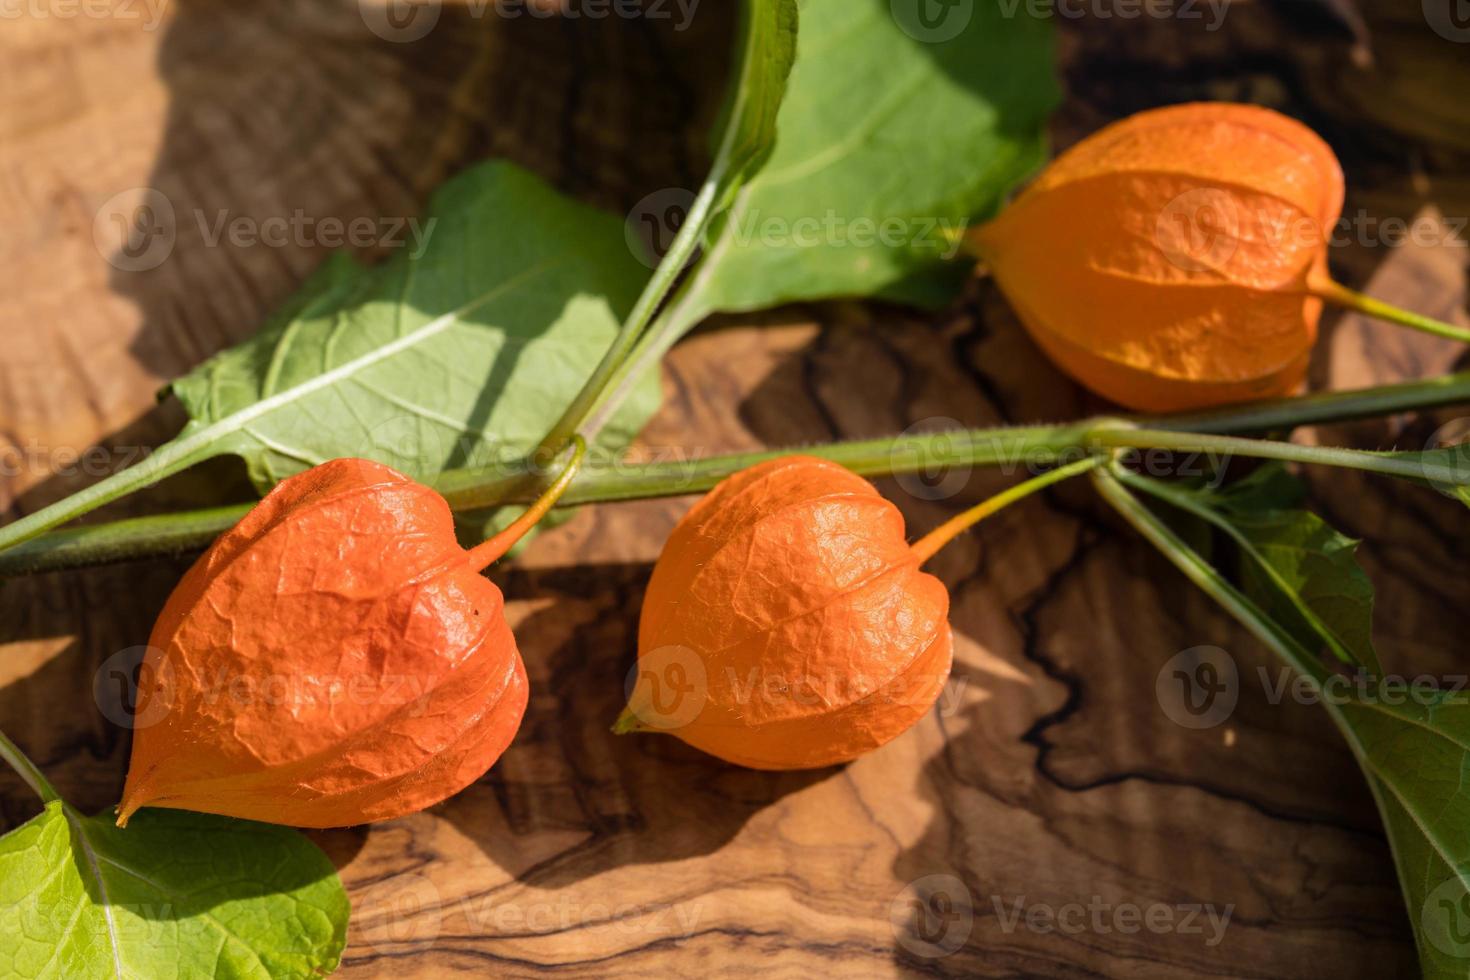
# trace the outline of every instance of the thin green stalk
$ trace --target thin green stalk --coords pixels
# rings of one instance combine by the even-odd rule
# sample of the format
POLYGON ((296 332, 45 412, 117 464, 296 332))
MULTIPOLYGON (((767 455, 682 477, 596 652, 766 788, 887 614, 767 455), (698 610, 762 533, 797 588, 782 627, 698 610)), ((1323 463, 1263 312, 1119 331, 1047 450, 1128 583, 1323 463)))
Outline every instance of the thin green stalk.
POLYGON ((143 461, 20 519, 0 527, 0 553, 49 529, 68 522, 135 491, 146 488, 211 456, 216 451, 209 437, 209 430, 205 429, 194 434, 165 444, 143 461))
MULTIPOLYGON (((1320 695, 1328 675, 1326 667, 1264 611, 1230 583, 1120 483, 1117 475, 1104 469, 1094 471, 1094 481, 1102 496, 1194 583, 1246 627, 1248 631, 1306 679, 1312 690, 1320 695)), ((1385 823, 1392 821, 1395 811, 1417 819, 1405 800, 1383 776, 1384 759, 1374 759, 1357 728, 1348 719, 1341 704, 1334 698, 1319 696, 1318 700, 1329 713, 1359 762, 1385 823)), ((1419 830, 1440 861, 1455 871, 1463 888, 1470 888, 1470 876, 1456 864, 1456 852, 1421 823, 1419 830)), ((1410 865, 1396 834, 1388 835, 1404 895, 1414 894, 1413 875, 1406 870, 1410 865)), ((1371 700, 1360 703, 1369 710, 1387 711, 1391 710, 1371 700)), ((1415 929, 1417 940, 1423 930, 1415 929)))
POLYGON ((1470 342, 1470 330, 1403 309, 1353 290, 1332 280, 1309 283, 1309 292, 1327 301, 1363 314, 1434 335, 1464 342, 1470 342))
MULTIPOLYGON (((1140 491, 1211 524, 1230 538, 1243 553, 1254 561, 1261 572, 1285 594, 1294 591, 1278 567, 1262 554, 1260 548, 1233 522, 1224 518, 1220 512, 1205 505, 1194 495, 1180 490, 1178 485, 1138 475, 1120 467, 1111 474, 1131 490, 1140 491)), ((1357 666, 1358 660, 1343 644, 1341 640, 1310 605, 1300 604, 1297 611, 1342 663, 1351 667, 1357 666)))
MULTIPOLYGON (((1225 440, 1218 432, 1283 428, 1347 418, 1422 409, 1470 400, 1470 372, 1446 378, 1252 404, 1200 414, 1145 420, 1095 419, 1069 424, 940 433, 638 465, 589 460, 558 506, 568 506, 700 493, 742 468, 795 451, 834 460, 865 476, 885 476, 962 466, 1047 467, 1071 462, 1092 448, 1159 448, 1327 463, 1458 486, 1470 482, 1470 475, 1449 467, 1366 452, 1240 439, 1225 440), (1197 433, 1179 431, 1186 426, 1197 427, 1197 433)), ((57 531, 0 553, 0 576, 13 576, 198 550, 234 524, 252 505, 244 504, 182 514, 162 515, 57 531)), ((445 472, 434 482, 456 511, 511 503, 528 503, 543 487, 539 481, 527 481, 524 463, 445 472)))
POLYGON ((1470 372, 1462 372, 1431 379, 1377 386, 1356 390, 1313 393, 1309 395, 1268 400, 1224 407, 1200 412, 1182 413, 1156 418, 1145 423, 1151 428, 1218 434, 1264 432, 1383 416, 1438 407, 1470 399, 1470 372))
POLYGON ((1301 445, 1293 443, 1215 435, 1135 428, 1098 429, 1091 437, 1095 446, 1122 449, 1156 449, 1235 456, 1332 466, 1378 473, 1419 481, 1441 482, 1450 486, 1465 485, 1470 472, 1435 460, 1405 458, 1399 455, 1341 448, 1301 445))
POLYGON ((470 567, 477 571, 482 571, 501 558, 542 520, 564 494, 579 470, 587 449, 585 441, 579 435, 574 435, 571 458, 560 476, 513 522, 501 531, 469 551, 468 560, 470 567))
POLYGON ((20 777, 41 799, 44 804, 61 801, 60 795, 32 762, 4 733, 0 731, 0 758, 18 773, 20 777))
POLYGON ((712 181, 706 183, 695 200, 671 247, 657 267, 635 306, 592 375, 542 441, 539 450, 549 453, 560 452, 603 396, 612 380, 627 359, 696 250, 718 193, 718 186, 712 181))
POLYGON ((1106 461, 1106 457, 1096 456, 1063 466, 1019 484, 997 494, 951 519, 913 544, 910 551, 922 565, 960 534, 1006 507, 1055 484, 1090 471, 1106 461))
POLYGON ((670 304, 640 339, 634 349, 614 373, 588 419, 585 431, 589 438, 595 438, 629 396, 644 373, 653 369, 680 338, 712 312, 696 300, 703 280, 717 264, 708 256, 696 277, 686 281, 670 304))
MULTIPOLYGON (((556 505, 562 507, 704 493, 728 476, 757 463, 800 452, 838 462, 861 475, 874 477, 941 470, 957 466, 1022 468, 1055 465, 1083 455, 1091 422, 1071 425, 949 432, 635 465, 616 461, 587 461, 556 505)), ((254 504, 242 504, 195 512, 149 516, 54 531, 0 553, 0 577, 23 575, 199 550, 236 523, 254 504)), ((530 502, 545 488, 542 481, 528 481, 523 466, 500 466, 494 468, 445 472, 434 484, 457 512, 497 505, 530 502)))

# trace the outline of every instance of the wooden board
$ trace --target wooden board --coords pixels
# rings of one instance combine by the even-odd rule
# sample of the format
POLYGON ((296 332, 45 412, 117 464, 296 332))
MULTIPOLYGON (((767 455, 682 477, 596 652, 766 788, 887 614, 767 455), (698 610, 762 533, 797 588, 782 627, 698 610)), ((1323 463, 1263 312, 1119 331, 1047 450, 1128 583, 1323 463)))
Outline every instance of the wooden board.
MULTIPOLYGON (((532 707, 516 744, 484 780, 432 811, 378 827, 313 835, 339 864, 356 910, 343 976, 527 975, 548 968, 573 976, 1047 975, 1384 977, 1413 971, 1413 945, 1380 826, 1349 752, 1317 706, 1270 700, 1279 677, 1269 656, 1077 485, 1007 511, 935 562, 954 595, 956 678, 939 710, 889 747, 846 768, 799 775, 733 770, 665 737, 612 737, 648 567, 687 500, 586 510, 499 574, 533 681, 532 707), (1204 644, 1228 651, 1242 679, 1233 715, 1211 728, 1183 728, 1154 692, 1161 669, 1178 653, 1204 644), (914 903, 939 891, 953 900, 944 926, 915 919, 914 903), (1231 916, 1218 942, 1204 906, 1231 916)), ((327 253, 319 243, 212 247, 192 216, 413 216, 444 176, 485 155, 510 155, 583 198, 624 213, 647 192, 698 180, 729 38, 728 10, 709 5, 681 32, 674 21, 485 20, 453 6, 423 41, 389 44, 365 30, 355 5, 180 0, 151 31, 140 3, 97 18, 34 10, 0 32, 0 449, 8 453, 0 497, 12 518, 60 496, 172 434, 178 413, 151 400, 159 383, 252 331, 327 253), (170 259, 151 271, 127 271, 93 233, 114 197, 145 186, 164 191, 182 216, 170 259), (95 443, 109 450, 84 467, 66 460, 95 443)), ((1463 318, 1466 250, 1446 241, 1382 248, 1382 219, 1470 215, 1464 87, 1467 47, 1429 31, 1412 3, 1362 3, 1373 59, 1339 19, 1308 4, 1233 3, 1224 22, 1060 18, 1068 100, 1055 125, 1059 144, 1144 106, 1193 98, 1242 98, 1279 106, 1319 128, 1343 156, 1362 226, 1333 256, 1345 280, 1420 311, 1463 318)), ((1048 367, 989 284, 979 282, 934 318, 873 304, 830 304, 719 321, 677 348, 665 369, 666 406, 643 439, 651 449, 699 453, 887 434, 951 419, 968 426, 1059 419, 1103 409, 1048 367)), ((116 801, 129 740, 93 697, 94 678, 140 643, 184 564, 165 561, 0 583, 0 724, 81 807, 116 801)), ((1366 538, 1364 561, 1379 587, 1378 643, 1393 668, 1409 673, 1464 670, 1458 615, 1470 599, 1465 509, 1432 493, 1339 474, 1310 476, 1317 506, 1343 531, 1366 538)), ((1314 387, 1346 387, 1442 372, 1461 359, 1461 347, 1345 317, 1332 319, 1311 373, 1314 387)), ((1324 442, 1417 448, 1460 411, 1304 432, 1324 442)), ((1014 477, 975 471, 955 496, 931 501, 884 482, 918 532, 1014 477)), ((122 507, 139 510, 239 492, 238 473, 219 466, 122 507)), ((15 826, 38 809, 19 781, 0 773, 0 827, 15 826)))

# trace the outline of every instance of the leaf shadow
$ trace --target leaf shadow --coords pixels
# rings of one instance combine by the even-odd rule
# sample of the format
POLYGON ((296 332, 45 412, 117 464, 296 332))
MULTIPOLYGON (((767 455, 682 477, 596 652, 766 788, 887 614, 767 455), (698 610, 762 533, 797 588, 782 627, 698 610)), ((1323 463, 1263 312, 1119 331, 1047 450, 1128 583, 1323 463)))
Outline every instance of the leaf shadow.
MULTIPOLYGON (((370 264, 420 243, 413 226, 435 188, 474 162, 496 157, 521 165, 582 202, 622 215, 651 190, 695 185, 708 163, 700 134, 718 111, 733 10, 715 7, 692 19, 497 17, 486 5, 436 4, 432 31, 406 40, 371 19, 370 4, 338 0, 303 7, 289 0, 264 0, 246 10, 223 0, 178 0, 163 23, 155 64, 168 95, 151 170, 143 187, 124 189, 95 216, 99 228, 124 231, 117 239, 96 238, 112 293, 136 307, 139 321, 128 348, 138 365, 160 382, 183 375, 214 353, 246 340, 295 294, 325 258, 342 249, 370 264), (376 229, 365 241, 342 232, 360 221, 376 229)), ((89 446, 62 446, 26 464, 29 485, 8 508, 24 515, 110 475, 177 434, 186 419, 170 398, 97 442, 101 463, 56 468, 56 453, 87 454, 89 446)), ((155 498, 178 507, 253 499, 254 493, 235 464, 210 462, 194 496, 155 498)), ((469 424, 481 430, 518 352, 513 348, 497 362, 469 424)), ((451 466, 470 461, 471 446, 438 446, 451 466)), ((131 498, 97 517, 147 511, 131 498)), ((17 446, 29 446, 26 432, 0 432, 17 446)))

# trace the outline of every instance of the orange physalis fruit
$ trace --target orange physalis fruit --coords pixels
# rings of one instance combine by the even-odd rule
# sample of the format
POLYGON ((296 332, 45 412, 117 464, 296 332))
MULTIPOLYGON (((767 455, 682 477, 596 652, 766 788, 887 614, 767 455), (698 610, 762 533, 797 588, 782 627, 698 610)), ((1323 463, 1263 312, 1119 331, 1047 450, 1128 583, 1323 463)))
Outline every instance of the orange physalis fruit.
POLYGON ((1032 337, 1056 363, 1087 387, 1128 407, 1154 411, 1177 410, 1286 394, 1302 380, 1316 336, 1323 295, 1333 292, 1327 269, 1327 246, 1344 201, 1344 174, 1330 147, 1308 127, 1266 108, 1226 103, 1196 103, 1143 112, 1106 127, 1063 153, 996 220, 972 233, 970 245, 985 261, 1032 337))
POLYGON ((687 514, 672 533, 654 569, 642 610, 636 683, 616 731, 665 731, 721 759, 749 767, 772 770, 817 768, 851 760, 892 740, 930 711, 950 673, 952 650, 946 586, 919 568, 924 557, 906 542, 903 516, 870 483, 837 464, 797 455, 757 465, 723 481, 687 514))
POLYGON ((581 454, 543 498, 508 530, 468 552, 457 544, 450 507, 439 494, 384 465, 359 459, 336 459, 283 481, 197 561, 173 592, 154 628, 140 674, 135 738, 118 824, 143 806, 188 809, 295 826, 325 828, 384 820, 420 810, 453 795, 483 774, 507 748, 518 728, 527 702, 527 677, 496 586, 480 574, 540 518, 569 483, 581 454))

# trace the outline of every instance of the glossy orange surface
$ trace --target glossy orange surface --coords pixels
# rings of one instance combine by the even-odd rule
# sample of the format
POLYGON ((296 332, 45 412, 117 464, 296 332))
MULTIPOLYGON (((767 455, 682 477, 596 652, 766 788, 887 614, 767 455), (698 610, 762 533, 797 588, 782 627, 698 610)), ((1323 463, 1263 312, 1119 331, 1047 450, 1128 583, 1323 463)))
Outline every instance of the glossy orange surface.
POLYGON ((718 484, 676 527, 655 568, 643 607, 639 636, 640 669, 652 675, 634 688, 628 714, 642 730, 662 730, 727 761, 760 769, 811 769, 851 760, 897 737, 931 709, 949 674, 952 654, 948 594, 940 580, 921 572, 906 540, 903 515, 868 482, 836 464, 808 457, 787 457, 747 469, 718 484), (669 694, 680 684, 688 702, 659 701, 658 679, 669 694))
POLYGON ((1327 280, 1326 248, 1345 196, 1342 171, 1330 148, 1306 126, 1266 108, 1226 103, 1194 103, 1141 113, 1102 129, 1062 154, 996 220, 972 233, 972 242, 1030 333, 1056 363, 1087 387, 1130 408, 1153 411, 1180 410, 1289 393, 1303 379, 1323 304, 1308 292, 1309 282, 1327 280))
POLYGON ((517 732, 527 701, 527 678, 496 586, 481 575, 456 541, 451 511, 440 495, 385 466, 359 459, 334 460, 285 481, 202 556, 176 588, 156 623, 140 677, 138 723, 120 814, 123 820, 142 806, 180 808, 305 827, 334 827, 388 819, 431 806, 473 782, 497 760, 517 732))

